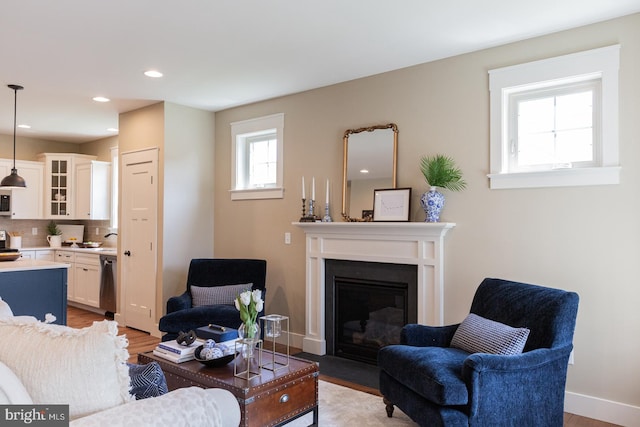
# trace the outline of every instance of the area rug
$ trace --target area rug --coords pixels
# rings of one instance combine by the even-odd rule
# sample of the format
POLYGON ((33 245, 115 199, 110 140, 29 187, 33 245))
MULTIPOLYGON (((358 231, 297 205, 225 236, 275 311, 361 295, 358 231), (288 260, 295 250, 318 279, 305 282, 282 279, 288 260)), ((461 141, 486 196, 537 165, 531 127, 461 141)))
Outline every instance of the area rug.
MULTIPOLYGON (((392 419, 387 417, 382 397, 362 392, 325 381, 319 379, 319 427, 349 427, 356 426, 379 427, 414 427, 418 425, 412 421, 399 409, 395 408, 392 419)), ((285 427, 307 427, 313 422, 312 414, 307 414, 302 417, 285 424, 285 427)))

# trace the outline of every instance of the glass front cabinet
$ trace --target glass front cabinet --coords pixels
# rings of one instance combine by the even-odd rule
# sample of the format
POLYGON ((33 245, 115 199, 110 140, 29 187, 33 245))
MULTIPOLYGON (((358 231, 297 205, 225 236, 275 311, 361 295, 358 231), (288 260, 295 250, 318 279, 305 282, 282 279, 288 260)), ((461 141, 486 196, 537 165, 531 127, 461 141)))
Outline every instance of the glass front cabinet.
POLYGON ((44 213, 45 218, 54 219, 58 218, 73 219, 76 217, 75 211, 74 174, 76 165, 88 163, 97 158, 95 156, 76 154, 54 153, 43 153, 38 156, 38 160, 45 162, 45 204, 44 213))

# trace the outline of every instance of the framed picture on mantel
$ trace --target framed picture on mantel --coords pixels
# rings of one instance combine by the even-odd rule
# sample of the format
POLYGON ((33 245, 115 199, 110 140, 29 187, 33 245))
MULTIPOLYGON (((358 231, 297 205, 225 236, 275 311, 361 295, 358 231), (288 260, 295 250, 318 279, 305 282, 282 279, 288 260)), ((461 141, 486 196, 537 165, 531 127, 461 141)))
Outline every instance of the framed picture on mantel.
POLYGON ((411 193, 411 188, 396 188, 392 189, 378 189, 374 190, 374 200, 373 221, 409 221, 411 193))

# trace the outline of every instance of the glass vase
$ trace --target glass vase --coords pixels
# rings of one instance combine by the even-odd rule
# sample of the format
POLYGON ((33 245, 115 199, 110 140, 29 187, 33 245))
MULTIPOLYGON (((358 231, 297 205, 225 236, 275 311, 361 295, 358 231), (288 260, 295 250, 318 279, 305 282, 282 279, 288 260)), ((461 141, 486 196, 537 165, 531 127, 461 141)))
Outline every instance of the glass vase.
POLYGON ((238 329, 238 335, 240 339, 249 338, 260 338, 260 327, 257 322, 248 324, 242 323, 238 329))
POLYGON ((246 343, 242 349, 242 356, 246 359, 251 359, 253 356, 255 347, 260 339, 260 327, 258 323, 254 323, 248 324, 242 323, 238 330, 238 337, 246 343))

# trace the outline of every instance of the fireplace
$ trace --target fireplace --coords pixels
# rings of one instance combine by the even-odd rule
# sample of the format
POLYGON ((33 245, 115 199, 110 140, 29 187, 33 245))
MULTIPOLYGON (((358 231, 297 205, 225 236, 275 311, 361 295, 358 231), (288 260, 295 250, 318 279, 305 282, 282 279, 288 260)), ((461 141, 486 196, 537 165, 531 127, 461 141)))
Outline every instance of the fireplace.
MULTIPOLYGON (((444 242, 446 233, 455 227, 455 223, 405 222, 393 223, 371 222, 341 222, 319 223, 293 223, 305 231, 306 237, 305 329, 304 336, 294 336, 294 344, 301 343, 303 351, 321 356, 327 353, 327 336, 331 334, 326 328, 327 307, 325 286, 326 282, 325 260, 361 261, 374 263, 409 265, 415 269, 417 277, 416 296, 413 300, 417 303, 417 323, 432 325, 442 325, 444 320, 444 242)), ((390 281, 382 278, 383 283, 390 281)))
POLYGON ((400 343, 400 331, 405 324, 417 322, 417 267, 413 265, 326 259, 325 264, 325 276, 326 332, 327 354, 361 361, 376 365, 378 350, 384 346, 400 343))

